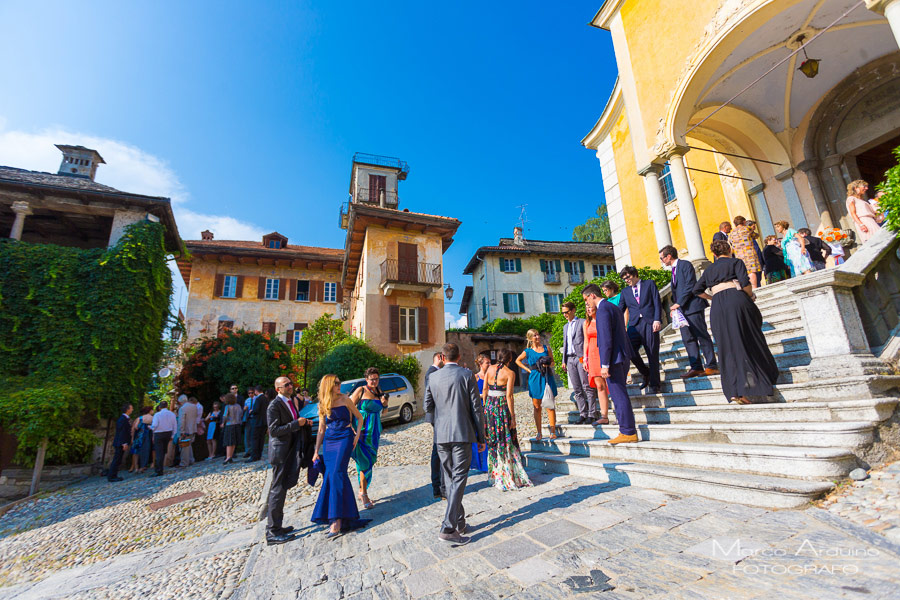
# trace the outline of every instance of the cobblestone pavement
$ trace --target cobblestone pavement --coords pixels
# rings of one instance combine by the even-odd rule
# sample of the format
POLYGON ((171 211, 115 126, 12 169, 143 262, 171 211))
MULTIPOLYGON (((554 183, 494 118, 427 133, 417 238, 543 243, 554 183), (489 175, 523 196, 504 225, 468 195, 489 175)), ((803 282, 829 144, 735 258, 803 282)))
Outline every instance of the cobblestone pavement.
POLYGON ((882 534, 892 542, 900 544, 900 462, 896 462, 880 470, 871 472, 869 479, 852 482, 831 495, 821 503, 822 507, 832 513, 882 534))

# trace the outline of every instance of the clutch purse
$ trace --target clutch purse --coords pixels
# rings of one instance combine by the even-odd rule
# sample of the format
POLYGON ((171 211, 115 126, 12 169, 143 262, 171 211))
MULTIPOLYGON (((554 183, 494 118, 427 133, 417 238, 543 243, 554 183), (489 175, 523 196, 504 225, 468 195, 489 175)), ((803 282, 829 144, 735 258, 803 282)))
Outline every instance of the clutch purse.
POLYGON ((313 462, 309 469, 307 471, 307 481, 310 486, 314 486, 318 478, 318 474, 322 474, 324 476, 325 472, 325 464, 321 457, 317 457, 313 462))

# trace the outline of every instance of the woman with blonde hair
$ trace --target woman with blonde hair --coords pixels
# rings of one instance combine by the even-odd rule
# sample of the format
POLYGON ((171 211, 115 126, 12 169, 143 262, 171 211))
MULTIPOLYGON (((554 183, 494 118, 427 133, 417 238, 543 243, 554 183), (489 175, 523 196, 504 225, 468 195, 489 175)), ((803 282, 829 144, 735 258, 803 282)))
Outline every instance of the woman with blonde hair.
POLYGON ((541 412, 543 399, 546 395, 550 401, 547 407, 550 434, 548 438, 552 440, 557 438, 555 400, 557 389, 554 377, 552 372, 553 358, 549 348, 543 344, 540 334, 536 329, 529 329, 526 334, 526 349, 516 358, 516 364, 528 373, 528 387, 534 410, 534 417, 536 429, 536 440, 540 441, 542 437, 542 416, 541 412))
POLYGON ((878 214, 874 207, 866 200, 865 195, 868 188, 868 183, 863 180, 856 180, 847 185, 847 192, 848 196, 846 202, 848 213, 853 220, 858 233, 859 244, 863 244, 881 228, 877 221, 878 214))
POLYGON ((341 535, 343 524, 347 525, 346 529, 356 528, 360 522, 358 509, 347 470, 352 452, 359 440, 360 432, 353 429, 351 424, 354 417, 362 424, 362 415, 351 399, 340 391, 340 381, 336 375, 328 374, 319 381, 318 396, 319 422, 313 463, 317 462, 321 455, 324 466, 323 481, 311 520, 321 524, 330 524, 328 539, 341 535))
POLYGON ((805 246, 806 242, 804 238, 798 235, 797 231, 791 227, 787 221, 779 221, 773 224, 776 233, 783 236, 781 243, 782 252, 784 260, 790 268, 790 272, 791 277, 796 277, 802 274, 806 274, 812 271, 812 264, 805 246))

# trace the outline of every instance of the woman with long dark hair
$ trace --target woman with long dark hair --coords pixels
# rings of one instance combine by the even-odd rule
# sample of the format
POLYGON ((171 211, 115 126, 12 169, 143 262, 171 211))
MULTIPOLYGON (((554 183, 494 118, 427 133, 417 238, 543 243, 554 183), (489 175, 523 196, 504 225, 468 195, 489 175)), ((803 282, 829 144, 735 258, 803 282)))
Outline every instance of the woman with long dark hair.
POLYGON ((731 245, 723 241, 715 241, 709 246, 716 260, 703 273, 693 290, 694 294, 711 301, 710 318, 713 335, 718 345, 719 363, 723 392, 730 403, 749 404, 761 401, 762 397, 771 396, 779 371, 762 332, 762 315, 754 302, 755 298, 744 261, 731 257, 731 245))
POLYGON ((514 356, 509 349, 503 349, 498 353, 497 364, 488 368, 484 379, 485 383, 482 393, 485 417, 484 421, 485 427, 487 451, 487 459, 490 482, 493 486, 504 491, 533 486, 524 468, 523 462, 514 434, 516 430, 516 421, 513 391, 516 374, 507 366, 514 356))

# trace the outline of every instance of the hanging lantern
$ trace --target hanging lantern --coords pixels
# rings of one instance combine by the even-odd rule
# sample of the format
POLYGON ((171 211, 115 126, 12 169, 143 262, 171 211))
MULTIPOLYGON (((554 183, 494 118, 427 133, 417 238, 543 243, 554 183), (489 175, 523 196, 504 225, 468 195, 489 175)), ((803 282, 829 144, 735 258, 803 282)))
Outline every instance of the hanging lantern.
POLYGON ((445 295, 448 300, 452 299, 454 293, 454 289, 448 283, 445 291, 445 295))
POLYGON ((806 60, 803 61, 799 67, 799 69, 807 78, 814 78, 818 74, 820 59, 810 59, 806 53, 805 47, 803 51, 806 60))

